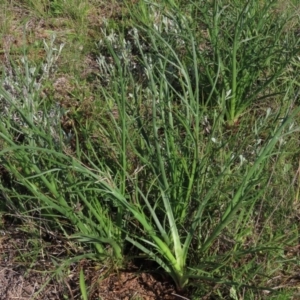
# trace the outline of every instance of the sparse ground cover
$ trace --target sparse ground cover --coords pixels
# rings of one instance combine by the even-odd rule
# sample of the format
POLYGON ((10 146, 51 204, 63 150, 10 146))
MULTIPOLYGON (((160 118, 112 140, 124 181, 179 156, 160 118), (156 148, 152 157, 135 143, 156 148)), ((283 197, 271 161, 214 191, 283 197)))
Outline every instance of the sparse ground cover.
POLYGON ((299 1, 204 1, 110 1, 0 1, 0 55, 2 63, 0 93, 0 182, 1 186, 0 299, 295 299, 299 298, 299 192, 300 184, 299 127, 300 5, 299 1))

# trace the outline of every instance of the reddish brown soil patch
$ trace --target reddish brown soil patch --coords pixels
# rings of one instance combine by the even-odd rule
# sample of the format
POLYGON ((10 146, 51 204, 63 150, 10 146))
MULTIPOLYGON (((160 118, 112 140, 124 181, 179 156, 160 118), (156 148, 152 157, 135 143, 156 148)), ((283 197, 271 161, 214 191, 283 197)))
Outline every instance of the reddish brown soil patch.
POLYGON ((97 295, 101 299, 105 299, 109 300, 120 299, 128 300, 133 299, 155 300, 162 299, 160 300, 167 299, 171 300, 180 299, 185 299, 176 294, 174 290, 174 286, 169 283, 165 283, 157 281, 153 276, 145 273, 140 274, 130 273, 126 273, 124 272, 117 275, 115 274, 110 276, 101 282, 98 288, 99 289, 95 296, 97 295))

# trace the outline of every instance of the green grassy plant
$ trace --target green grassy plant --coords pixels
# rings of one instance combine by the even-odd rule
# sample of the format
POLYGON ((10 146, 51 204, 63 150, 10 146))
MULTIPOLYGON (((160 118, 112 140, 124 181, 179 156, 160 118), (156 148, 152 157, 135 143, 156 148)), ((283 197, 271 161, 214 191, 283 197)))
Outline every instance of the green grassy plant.
POLYGON ((86 287, 84 275, 82 268, 80 271, 80 288, 82 296, 82 299, 84 300, 88 300, 87 288, 86 287))
POLYGON ((206 68, 206 73, 211 83, 215 83, 215 90, 213 91, 216 95, 222 108, 225 112, 226 118, 231 124, 235 123, 253 102, 257 102, 273 96, 268 87, 274 82, 279 80, 286 70, 292 59, 298 51, 299 43, 299 38, 295 38, 292 28, 287 28, 287 24, 291 22, 291 19, 296 17, 287 10, 279 15, 274 12, 279 2, 277 1, 270 1, 264 4, 254 0, 244 4, 228 3, 225 1, 213 1, 213 12, 211 17, 206 5, 203 10, 199 4, 199 9, 206 20, 205 22, 209 32, 209 42, 211 43, 215 65, 215 70, 206 68))
MULTIPOLYGON (((24 70, 20 69, 15 82, 7 82, 14 93, 8 92, 1 88, 1 94, 5 103, 5 107, 7 122, 1 124, 1 138, 2 142, 1 162, 9 171, 18 188, 12 190, 8 187, 2 186, 6 199, 10 199, 9 206, 22 208, 24 213, 28 213, 28 210, 35 211, 55 221, 58 226, 69 236, 75 231, 68 230, 68 226, 63 219, 70 221, 77 230, 86 236, 93 237, 97 236, 104 244, 111 245, 114 253, 113 257, 119 260, 121 259, 121 246, 112 237, 114 230, 120 230, 112 224, 105 204, 100 202, 94 185, 87 184, 101 180, 96 173, 90 169, 82 162, 84 155, 79 147, 78 139, 74 157, 69 153, 70 139, 62 130, 59 123, 61 112, 58 108, 51 109, 37 101, 42 82, 47 77, 59 54, 58 49, 53 46, 53 39, 50 45, 45 44, 45 49, 48 53, 46 62, 42 67, 43 76, 39 76, 39 82, 36 81, 36 68, 30 68, 28 62, 24 58, 24 70), (97 230, 104 231, 96 234, 97 230), (90 175, 96 177, 88 179, 90 175), (23 89, 17 90, 20 85, 23 89), (87 212, 82 206, 87 207, 87 212), (43 110, 38 109, 43 106, 43 110)), ((99 255, 107 255, 110 253, 99 242, 96 246, 99 255)), ((95 153, 92 147, 89 157, 90 161, 95 153)))
MULTIPOLYGON (((142 236, 127 235, 126 239, 159 264, 174 280, 178 289, 182 289, 188 282, 189 278, 206 278, 202 269, 189 268, 188 260, 192 243, 203 256, 218 237, 235 218, 241 241, 252 229, 247 229, 256 202, 262 193, 254 193, 256 183, 261 180, 266 162, 272 154, 279 138, 285 134, 286 127, 292 122, 298 111, 294 112, 291 117, 284 117, 284 122, 275 125, 264 145, 256 153, 253 162, 248 164, 240 175, 241 179, 233 190, 230 199, 223 203, 219 219, 209 231, 204 233, 203 226, 212 205, 218 206, 216 189, 227 181, 228 176, 235 176, 236 161, 224 142, 216 151, 211 141, 204 142, 202 123, 204 110, 200 104, 199 75, 197 50, 192 36, 180 36, 189 46, 189 52, 192 57, 188 65, 173 47, 166 32, 166 27, 152 29, 148 26, 144 29, 133 31, 132 35, 133 45, 124 44, 121 37, 119 44, 112 33, 107 39, 107 44, 115 63, 116 69, 112 69, 105 76, 111 76, 111 94, 104 93, 108 102, 115 101, 119 111, 119 123, 110 131, 122 132, 122 140, 115 140, 116 145, 125 140, 131 146, 125 147, 126 142, 120 146, 123 155, 132 152, 138 157, 139 163, 136 167, 137 172, 132 174, 126 172, 126 177, 133 187, 132 195, 128 195, 107 180, 103 180, 99 185, 112 201, 117 202, 138 221, 142 236), (127 50, 133 47, 137 47, 143 71, 147 82, 143 88, 137 84, 127 50), (211 160, 219 161, 222 157, 222 165, 211 173, 211 160), (145 51, 145 47, 140 40, 141 35, 151 50, 145 51), (181 92, 174 88, 173 80, 177 80, 177 86, 181 92), (149 118, 140 112, 147 110, 149 118), (194 239, 197 232, 199 239, 194 239), (191 68, 194 74, 191 78, 191 68)), ((120 173, 124 175, 126 165, 120 163, 120 173)), ((111 174, 103 172, 104 177, 112 178, 111 174)), ((143 23, 146 18, 143 12, 143 23)))
MULTIPOLYGON (((282 78, 287 70, 292 58, 298 53, 299 39, 295 34, 296 30, 297 15, 292 12, 290 7, 276 13, 281 5, 281 1, 269 1, 268 3, 252 0, 245 3, 225 1, 201 1, 197 3, 182 4, 182 8, 177 5, 173 5, 174 9, 170 11, 160 6, 162 13, 161 18, 178 25, 177 31, 173 33, 173 50, 185 52, 186 63, 188 58, 192 61, 189 70, 191 76, 196 76, 193 65, 194 58, 190 49, 194 49, 191 40, 198 45, 195 47, 199 80, 195 79, 194 85, 199 84, 200 91, 199 98, 203 104, 213 106, 218 105, 228 123, 234 125, 253 103, 263 101, 274 96, 270 89, 273 84, 280 84, 282 78), (186 47, 179 47, 175 40, 185 40, 186 47), (186 6, 192 18, 183 16, 181 11, 187 10, 186 6)), ((156 14, 151 11, 155 5, 144 4, 143 8, 133 16, 140 25, 147 26, 158 23, 162 21, 156 14)))
MULTIPOLYGON (((6 205, 24 217, 43 218, 46 227, 61 231, 69 238, 81 242, 83 253, 76 259, 109 259, 118 266, 135 257, 152 260, 171 277, 179 290, 208 281, 208 288, 199 291, 201 298, 214 284, 216 298, 227 294, 233 299, 253 297, 263 290, 271 292, 272 284, 268 284, 272 275, 296 262, 286 259, 285 246, 297 242, 299 229, 288 216, 293 210, 299 191, 295 183, 300 177, 289 175, 299 167, 294 158, 298 153, 298 63, 296 55, 298 41, 293 33, 285 30, 290 21, 288 15, 277 16, 275 8, 276 1, 264 4, 254 0, 245 3, 222 1, 178 2, 172 1, 150 3, 141 0, 137 6, 129 6, 131 14, 124 30, 113 31, 108 21, 102 27, 102 38, 98 45, 98 73, 92 84, 94 95, 92 118, 79 117, 67 132, 60 122, 69 113, 43 96, 44 87, 50 85, 58 67, 62 48, 53 40, 44 43, 45 61, 40 65, 31 65, 26 55, 10 67, 15 71, 3 70, 3 81, 0 87, 1 105, 0 138, 0 163, 9 174, 9 180, 1 179, 0 186, 6 205)), ((88 298, 82 270, 79 282, 83 299, 88 298)), ((81 93, 80 89, 71 92, 77 97, 81 93)), ((63 2, 53 1, 53 5, 63 2)))

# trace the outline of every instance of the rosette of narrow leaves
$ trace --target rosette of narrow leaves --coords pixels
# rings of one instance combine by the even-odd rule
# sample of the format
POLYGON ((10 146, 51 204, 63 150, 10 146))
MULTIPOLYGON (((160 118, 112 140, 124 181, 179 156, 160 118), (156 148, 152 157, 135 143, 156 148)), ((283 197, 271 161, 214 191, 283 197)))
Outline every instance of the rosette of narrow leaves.
MULTIPOLYGON (((111 131, 119 132, 120 139, 115 141, 127 163, 121 162, 117 178, 125 178, 126 188, 119 188, 117 183, 112 184, 104 178, 112 178, 112 174, 103 171, 103 179, 98 184, 110 201, 119 203, 123 208, 123 213, 130 216, 128 220, 134 230, 127 230, 125 239, 134 245, 148 257, 152 259, 172 277, 178 289, 183 289, 191 278, 206 278, 204 270, 188 265, 192 248, 196 248, 203 254, 211 247, 216 239, 238 214, 247 216, 246 209, 254 206, 260 194, 253 194, 254 183, 260 179, 265 162, 269 159, 278 140, 287 126, 293 121, 296 111, 275 128, 268 141, 260 150, 253 163, 248 165, 238 186, 234 186, 231 199, 222 205, 221 216, 217 224, 208 230, 204 230, 203 224, 207 224, 210 207, 216 203, 217 190, 235 167, 235 161, 233 155, 227 155, 222 167, 213 167, 212 163, 225 153, 225 143, 215 150, 212 141, 208 141, 204 134, 201 122, 204 116, 200 100, 200 77, 198 65, 198 53, 193 35, 186 37, 179 35, 189 48, 190 58, 186 60, 168 35, 156 28, 142 26, 135 30, 132 37, 139 63, 145 80, 139 85, 130 65, 125 62, 120 54, 115 52, 116 46, 107 40, 107 47, 116 66, 116 75, 111 77, 112 94, 103 92, 107 102, 114 100, 119 110, 119 117, 111 131), (134 165, 134 173, 127 168, 130 164, 134 165), (133 156, 138 163, 130 162, 133 156)), ((241 225, 245 223, 239 218, 241 225)))

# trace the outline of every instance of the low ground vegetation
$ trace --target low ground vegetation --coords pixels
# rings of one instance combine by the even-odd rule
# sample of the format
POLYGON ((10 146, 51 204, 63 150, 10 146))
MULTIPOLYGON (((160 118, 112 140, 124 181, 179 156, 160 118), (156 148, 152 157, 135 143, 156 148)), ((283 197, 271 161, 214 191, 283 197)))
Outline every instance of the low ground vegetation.
POLYGON ((6 273, 0 281, 4 287, 17 279, 28 283, 26 289, 3 290, 0 297, 23 297, 30 299, 169 299, 297 299, 299 282, 299 167, 299 58, 299 27, 300 5, 297 1, 197 1, 127 1, 123 3, 99 1, 0 1, 2 78, 0 88, 0 168, 2 232, 0 262, 6 273), (39 277, 46 269, 47 275, 39 277))

